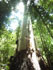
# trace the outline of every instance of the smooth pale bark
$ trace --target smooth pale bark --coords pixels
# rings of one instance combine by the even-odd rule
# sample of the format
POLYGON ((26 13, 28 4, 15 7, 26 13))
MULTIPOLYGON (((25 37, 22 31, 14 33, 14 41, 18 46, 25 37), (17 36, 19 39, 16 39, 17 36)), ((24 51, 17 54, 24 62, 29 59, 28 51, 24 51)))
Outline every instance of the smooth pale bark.
MULTIPOLYGON (((25 65, 28 58, 29 58, 32 64, 32 66, 34 69, 32 70, 40 70, 40 67, 37 59, 35 47, 34 39, 32 25, 31 20, 28 14, 28 9, 26 5, 25 7, 24 20, 23 19, 22 30, 21 28, 22 32, 21 30, 21 35, 19 43, 18 51, 26 50, 30 50, 25 53, 29 52, 28 53, 28 56, 26 53, 26 57, 23 58, 24 61, 21 66, 21 69, 24 68, 24 70, 28 70, 26 69, 25 69, 24 65, 25 65)), ((24 56, 25 56, 25 55, 24 54, 24 56)), ((27 65, 26 64, 26 66, 27 66, 27 65)))
POLYGON ((26 40, 28 36, 28 25, 27 20, 27 16, 25 16, 24 19, 24 21, 22 25, 22 30, 21 28, 22 32, 21 30, 21 35, 19 43, 18 51, 26 49, 27 44, 27 40, 26 40))
MULTIPOLYGON (((25 58, 29 58, 31 60, 31 64, 32 63, 35 70, 40 70, 40 67, 37 59, 35 47, 34 39, 33 32, 32 25, 30 17, 26 16, 24 18, 24 22, 23 23, 21 35, 20 44, 18 48, 18 51, 20 51, 28 49, 30 50, 30 54, 27 54, 29 55, 25 58)), ((24 61, 24 63, 25 63, 25 62, 24 61)))
POLYGON ((21 31, 21 36, 19 41, 19 45, 18 50, 19 51, 26 49, 27 44, 27 40, 26 40, 29 35, 27 34, 29 33, 28 30, 29 27, 28 26, 29 22, 28 24, 28 13, 27 6, 25 6, 24 18, 23 21, 21 31))

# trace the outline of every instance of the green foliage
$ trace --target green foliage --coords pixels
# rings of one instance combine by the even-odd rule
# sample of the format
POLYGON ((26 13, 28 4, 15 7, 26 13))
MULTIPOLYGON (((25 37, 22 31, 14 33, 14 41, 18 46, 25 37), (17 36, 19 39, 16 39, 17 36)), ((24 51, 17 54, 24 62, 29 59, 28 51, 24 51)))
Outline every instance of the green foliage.
POLYGON ((5 30, 1 37, 0 38, 0 66, 1 70, 4 66, 4 70, 6 67, 6 70, 8 69, 7 64, 9 60, 10 56, 13 56, 15 52, 16 44, 15 43, 16 39, 16 35, 11 33, 10 31, 5 30))
POLYGON ((53 10, 52 4, 53 6, 53 0, 47 0, 49 1, 45 0, 39 0, 40 4, 41 5, 50 12, 53 12, 52 10, 53 10))
POLYGON ((52 61, 53 58, 52 53, 53 55, 53 50, 50 49, 53 49, 52 47, 53 45, 53 13, 52 15, 53 11, 52 12, 53 8, 51 7, 53 2, 52 0, 46 1, 48 0, 39 0, 39 3, 38 4, 34 4, 33 2, 32 6, 30 3, 30 9, 29 9, 31 16, 32 20, 34 21, 32 21, 33 23, 36 19, 37 22, 34 23, 33 26, 35 38, 35 43, 36 41, 37 48, 40 48, 40 50, 44 59, 46 59, 46 60, 48 63, 51 69, 52 67, 53 59, 52 61), (50 14, 51 14, 51 15, 50 16, 50 14), (34 16, 34 17, 33 18, 33 16, 34 16), (51 27, 51 28, 50 29, 50 27, 51 27))
MULTIPOLYGON (((39 48, 41 52, 44 59, 46 59, 47 63, 48 61, 49 66, 52 66, 53 60, 52 53, 53 55, 53 0, 39 0, 37 4, 34 3, 34 0, 31 0, 31 2, 28 9, 29 9, 29 11, 33 25, 34 35, 35 36, 36 48, 39 48), (34 22, 35 21, 37 22, 34 22)), ((9 69, 7 65, 6 65, 8 62, 8 58, 9 60, 10 56, 14 55, 16 46, 15 42, 17 38, 18 39, 20 35, 20 30, 21 32, 20 27, 18 27, 15 33, 11 33, 13 32, 7 30, 6 27, 6 23, 3 22, 5 21, 6 22, 7 20, 7 25, 9 23, 8 20, 8 16, 9 16, 12 9, 12 6, 15 11, 15 7, 17 3, 19 3, 20 0, 1 0, 0 3, 0 68, 3 69, 3 68, 7 70, 9 69)), ((26 5, 28 0, 23 0, 24 5, 26 5)))
POLYGON ((49 65, 50 65, 50 68, 52 66, 53 58, 52 54, 53 54, 53 49, 52 48, 53 48, 52 46, 53 46, 53 40, 48 32, 48 31, 45 25, 42 22, 39 18, 36 22, 34 22, 34 24, 33 23, 34 35, 35 35, 36 48, 39 48, 41 52, 43 57, 46 60, 46 62, 48 62, 49 65), (52 50, 51 49, 52 49, 52 50))

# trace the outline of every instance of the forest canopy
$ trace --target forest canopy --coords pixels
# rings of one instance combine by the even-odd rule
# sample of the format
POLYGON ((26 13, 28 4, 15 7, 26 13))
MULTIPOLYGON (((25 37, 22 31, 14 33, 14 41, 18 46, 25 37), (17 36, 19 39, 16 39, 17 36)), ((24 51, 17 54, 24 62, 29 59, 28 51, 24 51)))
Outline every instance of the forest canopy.
POLYGON ((22 22, 23 24, 25 14, 24 13, 26 4, 28 5, 28 9, 29 15, 27 12, 26 17, 28 14, 31 18, 33 30, 35 43, 36 47, 41 53, 42 56, 46 62, 46 64, 47 62, 50 68, 50 70, 52 70, 53 62, 53 0, 0 0, 0 70, 9 70, 8 63, 9 65, 9 58, 15 54, 17 45, 16 44, 16 40, 20 38, 21 34, 22 22))

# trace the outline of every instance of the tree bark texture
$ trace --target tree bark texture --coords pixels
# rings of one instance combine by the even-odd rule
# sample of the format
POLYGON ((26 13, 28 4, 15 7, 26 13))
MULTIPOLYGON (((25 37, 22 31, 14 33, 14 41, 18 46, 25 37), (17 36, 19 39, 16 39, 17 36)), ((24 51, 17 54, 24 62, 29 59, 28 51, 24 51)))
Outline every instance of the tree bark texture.
POLYGON ((12 57, 10 62, 11 62, 10 66, 10 70, 41 70, 40 67, 39 62, 38 64, 38 59, 37 59, 35 47, 34 40, 33 32, 31 20, 29 16, 28 17, 28 12, 27 7, 25 7, 24 20, 23 19, 22 30, 21 28, 22 32, 21 30, 21 36, 19 42, 18 48, 18 52, 17 52, 16 56, 14 56, 12 57))

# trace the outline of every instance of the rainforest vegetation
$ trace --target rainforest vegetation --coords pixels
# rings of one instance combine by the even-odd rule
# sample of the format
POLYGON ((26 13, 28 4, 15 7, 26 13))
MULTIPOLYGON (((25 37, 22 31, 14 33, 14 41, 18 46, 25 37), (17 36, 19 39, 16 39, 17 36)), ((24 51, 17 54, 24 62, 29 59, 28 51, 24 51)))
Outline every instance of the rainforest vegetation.
POLYGON ((0 70, 53 70, 53 0, 0 0, 0 70))

